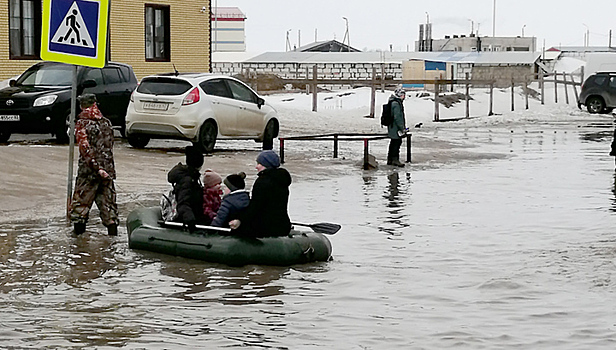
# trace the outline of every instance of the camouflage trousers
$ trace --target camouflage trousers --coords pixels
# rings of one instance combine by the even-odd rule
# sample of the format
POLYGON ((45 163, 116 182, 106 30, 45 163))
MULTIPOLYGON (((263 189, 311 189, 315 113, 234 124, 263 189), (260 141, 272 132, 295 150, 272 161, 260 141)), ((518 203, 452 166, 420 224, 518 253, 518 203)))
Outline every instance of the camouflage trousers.
POLYGON ((112 179, 103 179, 97 176, 78 176, 76 180, 75 189, 73 194, 70 218, 73 223, 87 223, 89 216, 89 211, 95 201, 100 213, 100 217, 103 225, 108 226, 114 224, 119 224, 118 212, 116 200, 116 192, 114 187, 114 183, 112 179))

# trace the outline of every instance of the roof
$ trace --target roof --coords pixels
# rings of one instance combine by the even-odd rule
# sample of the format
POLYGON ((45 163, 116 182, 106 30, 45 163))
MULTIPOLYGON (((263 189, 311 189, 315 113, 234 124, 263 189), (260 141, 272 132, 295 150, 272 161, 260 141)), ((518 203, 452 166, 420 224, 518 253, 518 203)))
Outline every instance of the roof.
POLYGON ((422 60, 440 62, 462 63, 485 64, 523 64, 525 65, 534 64, 542 53, 536 52, 346 52, 342 53, 338 52, 303 52, 291 51, 289 52, 267 52, 243 61, 245 63, 302 63, 306 64, 319 63, 367 63, 371 64, 382 63, 398 63, 409 60, 422 60))
POLYGON ((349 45, 341 43, 336 40, 328 40, 324 41, 317 41, 300 47, 293 51, 306 52, 360 52, 360 50, 354 48, 349 45))
POLYGON ((212 10, 212 19, 218 18, 219 19, 246 19, 246 17, 242 11, 237 7, 213 7, 212 10))
POLYGON ((574 52, 581 52, 579 53, 588 52, 616 52, 616 47, 602 46, 564 46, 560 47, 552 47, 546 51, 574 52))

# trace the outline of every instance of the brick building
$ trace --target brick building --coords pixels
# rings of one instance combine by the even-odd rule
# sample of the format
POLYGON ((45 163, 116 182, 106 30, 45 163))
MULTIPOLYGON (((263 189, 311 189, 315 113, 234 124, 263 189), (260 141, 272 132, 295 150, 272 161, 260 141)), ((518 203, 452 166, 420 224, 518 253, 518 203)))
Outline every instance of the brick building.
MULTIPOLYGON (((108 60, 130 64, 134 69, 138 79, 150 74, 173 71, 174 67, 180 71, 205 72, 210 71, 211 61, 210 38, 210 1, 182 0, 126 0, 124 1, 110 1, 109 18, 108 60)), ((0 37, 7 39, 0 41, 0 81, 18 75, 33 64, 40 61, 40 54, 42 15, 42 0, 9 0, 0 2, 0 37)))

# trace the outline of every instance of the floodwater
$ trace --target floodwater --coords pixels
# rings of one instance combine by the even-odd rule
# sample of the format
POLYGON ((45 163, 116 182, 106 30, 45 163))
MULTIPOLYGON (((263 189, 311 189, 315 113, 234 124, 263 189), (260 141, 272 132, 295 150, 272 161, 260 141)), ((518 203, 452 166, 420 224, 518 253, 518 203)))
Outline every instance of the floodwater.
MULTIPOLYGON (((207 348, 316 349, 613 349, 616 345, 616 182, 613 157, 608 157, 612 123, 579 127, 553 124, 512 129, 443 128, 423 136, 472 145, 471 152, 493 156, 434 164, 429 162, 400 169, 385 167, 375 171, 351 170, 339 176, 310 179, 293 183, 290 212, 295 221, 328 221, 343 224, 343 230, 330 237, 334 250, 331 262, 288 267, 248 266, 237 268, 128 249, 125 228, 117 239, 91 232, 82 237, 72 237, 66 224, 54 218, 0 225, 0 347, 10 349, 67 348, 184 349, 207 348)), ((140 204, 123 203, 120 208, 124 214, 140 204)))

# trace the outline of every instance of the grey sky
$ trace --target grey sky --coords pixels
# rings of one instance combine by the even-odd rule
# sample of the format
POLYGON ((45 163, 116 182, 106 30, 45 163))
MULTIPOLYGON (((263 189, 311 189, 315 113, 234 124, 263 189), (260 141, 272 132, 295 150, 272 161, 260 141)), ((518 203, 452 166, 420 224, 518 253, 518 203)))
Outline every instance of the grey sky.
MULTIPOLYGON (((290 29, 289 38, 291 45, 304 45, 314 41, 315 33, 318 40, 336 39, 342 42, 345 32, 345 16, 348 20, 350 45, 361 50, 389 50, 389 44, 396 51, 414 50, 414 43, 418 36, 419 23, 425 23, 428 17, 433 26, 433 38, 437 39, 452 34, 469 34, 472 26, 482 36, 491 36, 493 32, 493 7, 495 0, 425 0, 421 1, 407 0, 390 1, 345 0, 212 0, 212 6, 237 6, 247 15, 246 26, 247 52, 285 51, 286 33, 290 29)), ((553 46, 582 46, 588 30, 590 46, 607 46, 609 41, 609 30, 613 28, 612 45, 616 47, 616 21, 616 0, 496 0, 496 12, 495 30, 496 36, 521 36, 524 27, 524 36, 537 36, 537 51, 541 50, 545 39, 546 48, 553 46)))

